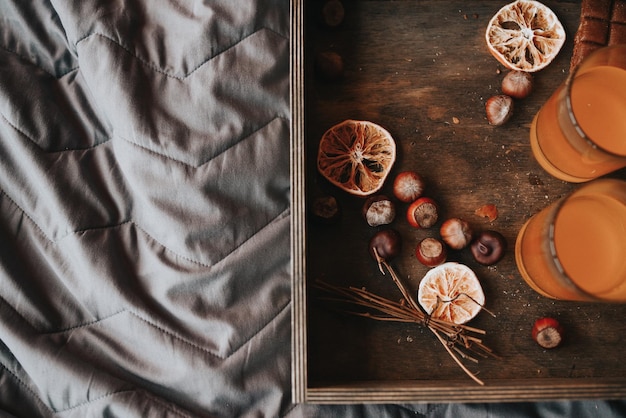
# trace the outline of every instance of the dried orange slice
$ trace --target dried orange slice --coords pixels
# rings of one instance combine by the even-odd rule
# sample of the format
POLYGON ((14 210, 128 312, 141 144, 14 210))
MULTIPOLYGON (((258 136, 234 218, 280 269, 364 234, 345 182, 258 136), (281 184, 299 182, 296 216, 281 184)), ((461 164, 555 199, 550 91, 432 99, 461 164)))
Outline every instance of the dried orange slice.
POLYGON ((317 160, 318 170, 326 179, 343 190, 354 195, 367 196, 381 189, 396 159, 396 144, 389 132, 377 124, 367 121, 347 120, 332 127, 324 133, 320 141, 317 160))
POLYGON ((422 307, 431 317, 444 320, 458 324, 464 324, 476 316, 484 304, 485 297, 479 281, 474 272, 466 265, 454 262, 447 262, 429 270, 420 283, 418 291, 418 301, 422 307))
POLYGON ((491 19, 486 30, 486 39, 489 50, 494 57, 508 69, 529 72, 534 72, 545 68, 556 56, 565 42, 566 34, 562 24, 552 10, 540 2, 531 0, 518 0, 501 8, 491 19))

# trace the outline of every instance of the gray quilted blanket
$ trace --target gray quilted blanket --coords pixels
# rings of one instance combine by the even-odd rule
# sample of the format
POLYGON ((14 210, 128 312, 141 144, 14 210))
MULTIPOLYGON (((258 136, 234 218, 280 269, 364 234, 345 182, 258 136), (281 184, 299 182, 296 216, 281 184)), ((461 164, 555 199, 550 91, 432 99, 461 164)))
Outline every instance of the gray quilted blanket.
POLYGON ((374 405, 329 406, 292 405, 290 393, 289 124, 289 3, 285 0, 0 0, 0 415, 26 417, 210 417, 390 416, 488 416, 546 412, 562 417, 581 410, 607 416, 620 405, 608 402, 501 405, 374 405))

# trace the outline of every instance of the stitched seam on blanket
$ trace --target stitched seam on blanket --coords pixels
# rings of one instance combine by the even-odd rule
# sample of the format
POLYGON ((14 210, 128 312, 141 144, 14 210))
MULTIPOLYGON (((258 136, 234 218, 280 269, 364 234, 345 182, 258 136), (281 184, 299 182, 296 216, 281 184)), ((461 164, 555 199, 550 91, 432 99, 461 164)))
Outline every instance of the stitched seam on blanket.
POLYGON ((124 141, 148 152, 186 166, 194 168, 199 168, 209 163, 214 159, 225 153, 239 144, 245 141, 258 132, 264 129, 276 120, 282 120, 288 122, 289 120, 286 116, 276 115, 251 132, 239 138, 222 150, 219 151, 205 161, 195 165, 170 156, 166 154, 140 144, 124 137, 117 135, 116 137, 124 141))
POLYGON ((279 315, 285 311, 290 305, 290 299, 286 303, 273 313, 268 321, 261 324, 258 329, 254 330, 240 345, 232 347, 230 351, 225 355, 221 355, 212 350, 208 349, 177 334, 161 326, 139 312, 129 309, 125 309, 91 322, 74 326, 66 329, 42 333, 41 335, 52 335, 68 333, 78 329, 87 328, 106 322, 110 319, 123 314, 130 314, 162 333, 178 341, 195 349, 220 360, 225 360, 237 353, 240 349, 244 347, 272 323, 276 320, 279 315))
POLYGON ((266 30, 284 39, 289 39, 286 36, 268 27, 253 28, 253 31, 214 55, 208 57, 197 66, 187 73, 182 76, 177 76, 157 66, 152 62, 135 54, 130 48, 106 34, 98 32, 90 33, 77 40, 75 46, 77 47, 82 42, 94 36, 98 36, 103 38, 120 47, 130 55, 154 71, 171 78, 183 81, 210 61, 238 45, 245 40, 253 36, 258 32, 266 30))
MULTIPOLYGON (((250 132, 237 139, 226 147, 207 159, 207 160, 196 165, 186 162, 140 144, 117 134, 117 138, 153 154, 180 164, 197 169, 209 163, 214 159, 218 157, 267 127, 276 120, 281 120, 289 123, 289 118, 281 115, 275 115, 267 121, 250 132)), ((1 111, 0 116, 7 124, 26 138, 34 145, 44 153, 49 155, 77 151, 87 151, 95 149, 112 141, 112 138, 108 138, 107 140, 89 147, 81 148, 76 148, 50 151, 43 148, 26 132, 6 117, 1 111)))
POLYGON ((77 148, 58 150, 54 150, 50 151, 43 148, 25 131, 20 127, 10 120, 7 117, 4 113, 0 112, 0 116, 9 126, 15 130, 24 137, 35 146, 43 152, 50 155, 68 152, 83 151, 87 151, 92 150, 105 144, 111 141, 113 138, 108 138, 104 141, 100 143, 95 144, 89 147, 81 148, 77 148))
POLYGON ((35 67, 39 69, 45 73, 56 79, 60 79, 73 72, 77 71, 80 67, 78 66, 70 68, 67 71, 57 74, 52 73, 43 67, 37 64, 31 60, 27 57, 21 54, 16 51, 9 48, 4 45, 0 45, 0 47, 7 52, 14 55, 18 57, 22 60, 35 67))
POLYGON ((188 340, 156 324, 147 318, 143 317, 139 313, 129 310, 128 312, 159 331, 188 345, 196 349, 221 360, 225 360, 237 353, 240 349, 244 347, 279 317, 286 309, 290 307, 290 299, 286 303, 273 313, 268 321, 260 325, 258 329, 257 329, 238 346, 233 346, 227 355, 220 355, 214 352, 188 340))
MULTIPOLYGON (((179 254, 165 246, 144 230, 135 223, 130 220, 114 226, 108 226, 78 231, 75 233, 81 233, 95 230, 115 228, 128 224, 132 225, 152 239, 167 251, 172 253, 181 258, 204 267, 214 267, 227 260, 229 256, 251 239, 258 233, 270 225, 283 219, 290 214, 290 206, 276 216, 267 224, 221 259, 211 266, 179 254)), ((76 325, 65 329, 42 332, 38 330, 42 335, 62 333, 81 328, 88 327, 116 316, 125 312, 129 312, 148 323, 148 321, 138 314, 128 309, 124 309, 107 316, 90 322, 76 325)), ((7 197, 13 204, 21 210, 24 214, 42 233, 49 241, 55 243, 43 231, 4 191, 0 190, 0 193, 7 197)), ((262 326, 248 337, 241 346, 234 348, 230 355, 231 355, 242 347, 270 323, 271 321, 262 326)), ((214 353, 208 350, 199 348, 216 357, 222 359, 228 358, 214 353)), ((14 312, 27 322, 25 318, 8 303, 4 301, 14 312)), ((273 316, 277 315, 286 307, 281 307, 273 316)), ((178 337, 181 341, 185 341, 182 337, 178 337)), ((162 328, 154 325, 158 329, 162 328)), ((189 344, 197 346, 190 342, 189 344)))
POLYGON ((126 394, 139 393, 143 393, 145 396, 145 398, 150 398, 154 403, 159 405, 163 407, 167 410, 181 417, 189 417, 190 415, 177 410, 172 407, 172 403, 163 402, 156 397, 149 393, 144 389, 128 389, 111 392, 98 397, 69 407, 64 409, 55 410, 54 412, 59 413, 67 412, 78 409, 91 404, 98 401, 108 398, 122 395, 126 394))
POLYGON ((55 239, 51 238, 27 212, 10 196, 4 190, 0 189, 0 195, 4 195, 14 205, 19 209, 22 213, 41 233, 48 241, 55 244, 70 236, 85 233, 90 231, 94 231, 118 228, 127 224, 134 226, 167 251, 186 261, 205 267, 213 267, 218 265, 226 259, 239 248, 244 245, 257 234, 275 222, 279 221, 289 214, 290 206, 288 206, 247 238, 216 262, 212 264, 208 264, 177 252, 162 243, 138 224, 138 221, 131 219, 112 225, 106 225, 83 228, 71 232, 55 239))
POLYGON ((77 409, 90 404, 94 402, 114 396, 126 393, 132 393, 136 390, 130 390, 124 389, 126 390, 111 391, 113 392, 106 393, 93 399, 88 400, 75 405, 69 406, 67 408, 57 409, 52 409, 53 412, 58 413, 67 412, 72 410, 77 409))
POLYGON ((53 240, 39 225, 20 205, 16 203, 16 201, 7 194, 4 190, 0 189, 0 195, 2 195, 6 197, 11 203, 19 209, 22 213, 35 227, 44 237, 46 239, 51 242, 55 242, 53 240))
POLYGON ((289 206, 274 217, 267 223, 257 230, 238 245, 232 248, 232 250, 226 254, 219 260, 212 264, 207 264, 184 255, 180 254, 164 245, 147 231, 141 227, 138 223, 134 221, 132 222, 136 228, 144 233, 166 250, 179 257, 189 262, 191 262, 204 267, 215 267, 225 260, 238 249, 244 245, 257 234, 265 229, 269 226, 278 221, 281 220, 289 213, 290 208, 289 206))
POLYGON ((240 244, 236 246, 222 258, 213 264, 208 264, 179 253, 173 250, 162 243, 147 231, 139 225, 137 221, 133 220, 126 221, 116 225, 86 228, 64 236, 53 242, 57 242, 72 235, 101 230, 117 228, 127 224, 130 224, 135 227, 167 251, 184 260, 195 264, 204 267, 212 268, 217 266, 224 261, 239 248, 244 245, 257 234, 275 222, 283 219, 289 212, 290 207, 287 207, 270 220, 269 222, 257 230, 240 244))
POLYGON ((36 392, 31 389, 23 380, 4 364, 0 361, 0 367, 6 370, 13 379, 29 393, 30 393, 37 402, 42 405, 47 409, 54 412, 52 408, 51 408, 38 396, 36 392))
POLYGON ((142 392, 155 403, 164 407, 169 411, 179 416, 184 417, 190 416, 187 414, 172 408, 171 404, 163 402, 157 398, 148 393, 143 389, 128 389, 112 391, 93 399, 88 400, 84 402, 61 409, 55 409, 46 404, 37 393, 33 390, 18 376, 4 364, 0 361, 0 366, 22 387, 29 393, 32 395, 32 399, 36 401, 46 409, 51 412, 56 413, 68 412, 85 406, 104 399, 128 393, 137 393, 142 392))

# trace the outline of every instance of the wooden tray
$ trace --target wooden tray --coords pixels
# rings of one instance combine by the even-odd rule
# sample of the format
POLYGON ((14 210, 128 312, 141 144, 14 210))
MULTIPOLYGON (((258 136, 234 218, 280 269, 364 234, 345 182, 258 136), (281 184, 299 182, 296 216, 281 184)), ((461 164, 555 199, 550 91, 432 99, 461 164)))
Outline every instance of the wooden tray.
MULTIPOLYGON (((342 26, 332 29, 320 24, 316 16, 323 1, 292 1, 292 146, 293 400, 297 402, 325 403, 410 402, 478 402, 563 399, 620 398, 626 396, 626 363, 623 348, 626 325, 625 305, 585 304, 549 300, 534 293, 522 280, 514 262, 513 249, 518 230, 529 217, 576 186, 552 178, 540 168, 531 155, 528 137, 531 118, 567 74, 581 5, 575 1, 545 1, 564 23, 569 40, 553 63, 535 76, 535 89, 529 98, 516 102, 516 113, 504 127, 491 127, 485 119, 484 102, 498 92, 505 70, 487 51, 483 33, 490 18, 505 2, 481 1, 345 1, 346 16, 342 26), (427 179, 427 193, 442 205, 442 218, 456 216, 468 220, 476 229, 496 229, 506 236, 510 251, 496 267, 479 267, 465 251, 451 253, 449 259, 467 264, 478 274, 486 294, 487 308, 497 315, 495 319, 483 312, 470 324, 488 331, 485 340, 503 359, 486 359, 469 366, 486 384, 479 387, 460 370, 433 335, 418 325, 381 322, 334 312, 320 301, 310 284, 318 278, 336 284, 362 287, 396 301, 401 295, 390 279, 382 276, 367 253, 367 242, 376 230, 366 225, 360 215, 363 199, 348 196, 321 179, 314 168, 318 142, 325 129, 346 119, 370 120, 387 128, 396 140, 399 154, 393 174, 405 169, 416 170, 427 179), (327 228, 307 223, 307 204, 318 193, 334 193, 344 209, 340 223, 327 228), (567 330, 564 344, 555 350, 543 350, 529 337, 534 319, 546 315, 556 316, 567 330), (327 50, 336 51, 345 58, 345 76, 333 83, 316 78, 312 62, 316 53, 327 50), (486 203, 496 204, 500 216, 492 223, 473 214, 476 209, 486 203)), ((393 225, 403 235, 403 254, 392 264, 413 292, 426 271, 412 254, 420 238, 436 235, 438 230, 411 230, 402 215, 407 206, 399 205, 399 215, 393 225)), ((625 178, 624 171, 612 175, 625 178)), ((391 194, 388 184, 382 192, 391 194)))

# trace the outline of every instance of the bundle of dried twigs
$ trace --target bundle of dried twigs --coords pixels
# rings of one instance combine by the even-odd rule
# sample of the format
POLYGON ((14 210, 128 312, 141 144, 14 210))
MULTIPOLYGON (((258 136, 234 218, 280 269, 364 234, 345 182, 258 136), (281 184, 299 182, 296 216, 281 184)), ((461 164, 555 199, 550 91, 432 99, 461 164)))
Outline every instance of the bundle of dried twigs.
POLYGON ((387 270, 404 297, 400 302, 395 302, 360 288, 336 286, 322 281, 317 281, 315 287, 332 295, 324 299, 333 301, 346 303, 370 309, 366 311, 344 311, 351 314, 382 321, 388 321, 416 323, 426 327, 432 332, 441 343, 452 358, 467 375, 480 385, 485 385, 482 381, 464 365, 461 359, 478 363, 476 356, 484 358, 489 357, 499 358, 491 349, 484 344, 479 336, 486 334, 484 330, 468 326, 464 324, 457 324, 431 317, 422 311, 418 304, 412 297, 394 270, 384 259, 377 257, 380 270, 384 275, 387 270))

